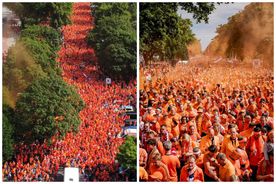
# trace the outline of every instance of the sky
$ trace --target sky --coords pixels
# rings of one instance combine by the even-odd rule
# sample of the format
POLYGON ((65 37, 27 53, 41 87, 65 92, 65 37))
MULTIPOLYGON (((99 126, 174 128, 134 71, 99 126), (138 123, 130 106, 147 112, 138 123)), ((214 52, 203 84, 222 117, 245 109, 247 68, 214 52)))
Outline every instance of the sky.
POLYGON ((209 22, 208 24, 202 23, 198 23, 197 25, 196 20, 192 19, 192 14, 190 14, 183 10, 179 10, 178 12, 182 18, 190 18, 193 23, 192 31, 196 36, 196 38, 200 40, 201 44, 202 51, 204 51, 213 38, 215 37, 216 33, 216 28, 221 24, 225 24, 228 22, 228 18, 243 10, 245 6, 249 4, 250 3, 233 3, 229 4, 226 4, 216 5, 216 8, 210 16, 209 14, 209 22))

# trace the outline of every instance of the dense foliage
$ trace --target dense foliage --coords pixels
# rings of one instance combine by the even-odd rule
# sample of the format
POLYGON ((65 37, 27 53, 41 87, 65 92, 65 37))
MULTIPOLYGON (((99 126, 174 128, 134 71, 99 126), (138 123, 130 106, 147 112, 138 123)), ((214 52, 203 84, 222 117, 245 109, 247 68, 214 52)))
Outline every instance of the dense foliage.
POLYGON ((95 19, 94 23, 95 27, 88 36, 88 43, 95 49, 99 64, 104 74, 108 76, 116 79, 120 79, 129 80, 136 76, 136 10, 136 3, 93 3, 92 7, 92 13, 95 19))
POLYGON ((3 132, 2 136, 3 144, 3 162, 8 160, 12 158, 14 150, 13 146, 14 142, 14 137, 13 139, 14 134, 13 117, 14 114, 13 109, 8 106, 9 105, 4 104, 3 107, 3 115, 2 119, 3 125, 2 123, 3 129, 2 133, 3 132))
POLYGON ((53 28, 45 26, 33 25, 31 26, 27 26, 26 29, 22 30, 21 33, 21 37, 26 37, 34 39, 40 41, 44 41, 49 44, 49 45, 53 51, 55 51, 59 50, 59 47, 61 43, 60 36, 61 36, 59 31, 53 28))
POLYGON ((177 12, 179 8, 194 14, 194 18, 199 22, 203 21, 208 22, 208 15, 213 11, 215 7, 214 3, 140 3, 140 50, 146 64, 147 64, 152 60, 154 56, 158 56, 162 60, 172 61, 180 59, 187 59, 188 57, 187 45, 194 40, 194 35, 191 30, 192 25, 191 20, 183 19, 179 16, 177 12))
POLYGON ((20 18, 22 24, 22 28, 24 28, 28 25, 32 25, 41 23, 49 21, 50 25, 51 26, 55 28, 59 28, 63 25, 69 24, 70 22, 70 17, 72 9, 72 3, 56 3, 51 2, 47 3, 4 3, 4 6, 8 7, 11 10, 20 18))
POLYGON ((130 175, 134 173, 136 173, 137 165, 137 153, 136 138, 131 136, 127 136, 124 144, 122 144, 119 148, 119 153, 117 154, 117 158, 119 162, 124 169, 128 169, 129 170, 128 174, 130 175))
POLYGON ((57 133, 62 136, 69 131, 76 131, 80 122, 78 115, 79 111, 84 107, 84 103, 74 89, 66 84, 60 77, 55 77, 51 76, 48 77, 37 79, 22 93, 17 101, 15 110, 16 116, 16 133, 24 138, 24 140, 28 140, 30 141, 36 139, 41 140, 49 138, 57 133))

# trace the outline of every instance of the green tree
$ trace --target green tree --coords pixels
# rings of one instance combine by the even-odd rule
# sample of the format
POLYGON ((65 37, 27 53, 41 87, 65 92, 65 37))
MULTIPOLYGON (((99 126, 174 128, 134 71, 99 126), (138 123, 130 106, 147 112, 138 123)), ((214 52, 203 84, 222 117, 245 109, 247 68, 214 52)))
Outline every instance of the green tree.
POLYGON ((22 37, 26 37, 39 41, 44 41, 51 47, 54 52, 58 51, 61 43, 60 36, 61 38, 60 32, 50 27, 45 26, 33 25, 31 26, 27 26, 26 29, 22 30, 20 36, 22 37))
POLYGON ((49 76, 49 77, 42 78, 34 80, 28 87, 20 96, 16 103, 15 113, 16 117, 16 134, 21 138, 27 142, 31 142, 37 139, 41 141, 49 138, 56 134, 60 135, 61 137, 65 135, 66 132, 71 131, 77 131, 80 123, 80 120, 78 115, 80 111, 84 107, 84 103, 73 87, 68 86, 60 77, 49 76))
POLYGON ((199 2, 195 3, 191 2, 183 2, 179 4, 181 8, 181 9, 187 11, 189 13, 193 13, 193 18, 199 23, 203 21, 208 24, 209 18, 208 16, 214 11, 216 7, 215 6, 216 4, 218 5, 222 3, 214 3, 199 2))
POLYGON ((42 40, 34 39, 27 37, 21 37, 20 41, 21 41, 26 49, 36 62, 38 64, 42 67, 43 71, 49 74, 60 74, 61 71, 60 70, 58 67, 57 63, 55 60, 57 56, 56 52, 53 51, 53 48, 44 41, 42 40))
POLYGON ((194 18, 199 22, 203 21, 208 22, 208 16, 215 8, 215 3, 140 3, 140 51, 147 65, 152 59, 154 55, 157 55, 161 58, 170 60, 181 59, 187 59, 188 55, 187 49, 187 45, 194 39, 194 35, 192 34, 191 27, 192 26, 191 21, 182 19, 177 12, 179 8, 191 13, 194 13, 194 18))
POLYGON ((122 79, 128 80, 136 76, 136 20, 135 22, 132 20, 136 19, 136 15, 137 14, 133 15, 134 3, 97 3, 92 6, 93 13, 92 13, 95 18, 95 27, 88 36, 88 44, 92 46, 96 51, 97 58, 102 71, 107 75, 116 79, 122 79))
POLYGON ((40 23, 44 21, 49 21, 50 25, 55 28, 58 28, 62 26, 70 23, 70 17, 72 9, 72 3, 4 3, 3 5, 5 6, 14 12, 20 19, 22 24, 22 28, 25 28, 26 25, 31 25, 40 23))
POLYGON ((64 25, 70 24, 71 23, 70 16, 72 12, 72 3, 51 3, 50 16, 49 14, 50 20, 50 25, 55 28, 59 28, 64 25))
POLYGON ((13 148, 14 142, 14 138, 13 140, 14 134, 13 117, 14 113, 12 108, 5 104, 3 106, 3 120, 2 118, 3 126, 3 135, 2 139, 3 141, 3 162, 7 161, 7 160, 11 159, 14 153, 14 146, 13 148))
POLYGON ((129 169, 129 171, 128 175, 135 175, 137 167, 137 151, 136 142, 136 138, 132 136, 127 136, 124 143, 119 148, 119 152, 116 157, 116 158, 124 169, 129 169))

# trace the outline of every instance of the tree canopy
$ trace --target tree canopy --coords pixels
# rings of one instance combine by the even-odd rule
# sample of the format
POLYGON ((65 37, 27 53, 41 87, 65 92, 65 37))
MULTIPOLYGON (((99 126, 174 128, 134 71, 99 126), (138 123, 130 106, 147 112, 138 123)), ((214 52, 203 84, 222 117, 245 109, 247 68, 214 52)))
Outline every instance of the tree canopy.
POLYGON ((136 76, 136 11, 133 10, 137 8, 136 7, 135 3, 93 3, 92 8, 92 13, 95 19, 95 27, 88 36, 88 44, 92 46, 95 49, 99 64, 104 74, 110 77, 117 79, 121 79, 128 80, 136 76))
POLYGON ((130 173, 127 174, 133 174, 130 172, 136 173, 137 165, 137 151, 136 142, 136 138, 131 136, 127 136, 125 140, 124 144, 122 144, 119 148, 119 153, 117 154, 117 158, 119 162, 124 169, 129 169, 130 173))
POLYGON ((50 2, 48 3, 4 3, 4 6, 8 7, 11 10, 20 18, 22 24, 22 28, 25 28, 26 25, 32 25, 44 22, 45 21, 49 21, 51 27, 58 28, 62 26, 70 23, 70 18, 72 7, 72 3, 56 3, 50 2))
POLYGON ((62 136, 69 131, 77 131, 80 120, 78 116, 79 111, 84 107, 84 103, 73 87, 71 87, 65 83, 62 79, 58 77, 48 76, 49 77, 40 78, 33 81, 28 87, 20 96, 16 103, 15 113, 16 119, 16 125, 17 135, 22 136, 26 140, 30 141, 35 139, 42 140, 49 138, 57 133, 62 136))
POLYGON ((3 104, 3 115, 2 119, 3 125, 2 123, 3 129, 2 139, 3 141, 3 162, 8 160, 12 158, 14 151, 14 146, 13 148, 14 141, 13 136, 14 138, 14 131, 13 120, 14 112, 12 108, 5 104, 3 104))
POLYGON ((154 55, 158 55, 160 59, 169 61, 177 59, 188 59, 187 45, 194 40, 194 35, 191 30, 192 25, 191 21, 186 19, 182 19, 177 13, 178 9, 182 9, 190 13, 194 13, 194 18, 199 22, 203 21, 208 22, 208 16, 215 8, 215 3, 140 3, 140 51, 147 65, 149 61, 151 61, 154 55))
POLYGON ((45 41, 50 47, 53 51, 58 51, 61 43, 60 36, 61 36, 59 31, 53 28, 45 26, 33 25, 30 26, 27 26, 26 28, 21 31, 21 37, 27 37, 36 40, 41 41, 45 41))

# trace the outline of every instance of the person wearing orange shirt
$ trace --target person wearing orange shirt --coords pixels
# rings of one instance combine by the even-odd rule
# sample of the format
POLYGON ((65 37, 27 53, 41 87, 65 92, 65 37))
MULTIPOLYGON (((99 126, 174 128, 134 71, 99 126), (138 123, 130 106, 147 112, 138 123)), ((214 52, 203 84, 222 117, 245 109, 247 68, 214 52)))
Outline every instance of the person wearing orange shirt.
POLYGON ((229 161, 224 153, 218 153, 217 157, 216 157, 218 162, 220 166, 219 167, 218 178, 219 176, 219 181, 237 181, 237 177, 236 175, 235 168, 231 162, 229 161))
POLYGON ((144 149, 140 147, 139 150, 139 160, 140 166, 145 167, 146 167, 147 159, 148 155, 145 149, 144 149))
POLYGON ((217 154, 217 147, 214 145, 212 145, 208 147, 208 152, 204 154, 203 158, 204 168, 204 173, 205 181, 219 181, 218 174, 218 168, 219 166, 215 159, 217 154))
POLYGON ((240 132, 244 130, 244 126, 245 116, 245 111, 242 111, 238 113, 237 121, 238 131, 240 132))
POLYGON ((181 146, 178 140, 174 138, 171 139, 172 145, 171 154, 177 156, 179 159, 181 156, 181 146))
POLYGON ((200 136, 195 130, 195 125, 193 124, 189 126, 188 132, 190 136, 192 141, 196 143, 198 143, 201 137, 200 136))
POLYGON ((163 125, 166 125, 168 132, 172 131, 171 130, 172 123, 172 119, 169 118, 167 113, 165 112, 163 115, 163 116, 160 121, 159 124, 160 122, 161 129, 163 125))
POLYGON ((250 164, 250 166, 252 170, 252 177, 253 181, 255 181, 259 163, 264 157, 264 154, 263 149, 265 141, 263 139, 261 135, 261 128, 258 126, 257 125, 254 129, 254 134, 251 136, 249 138, 246 146, 246 150, 249 156, 250 164))
POLYGON ((174 118, 176 121, 180 120, 181 116, 176 112, 176 107, 172 107, 171 110, 171 114, 170 112, 169 118, 173 120, 174 118))
POLYGON ((148 179, 148 174, 146 170, 143 168, 145 167, 139 166, 139 181, 147 181, 148 179))
POLYGON ((237 153, 236 150, 237 149, 239 144, 237 136, 238 134, 236 128, 237 127, 233 127, 229 129, 230 136, 225 138, 222 144, 221 151, 222 153, 226 154, 227 159, 228 159, 235 165, 236 160, 237 160, 240 158, 236 156, 239 155, 235 153, 237 153))
POLYGON ((203 137, 202 138, 200 144, 200 146, 199 146, 201 150, 201 151, 204 155, 208 150, 208 147, 212 145, 216 145, 219 150, 219 139, 218 137, 214 135, 214 130, 211 126, 208 130, 207 135, 203 137))
POLYGON ((247 138, 247 139, 252 135, 254 127, 256 126, 256 124, 252 122, 250 122, 249 125, 248 129, 243 131, 239 133, 239 135, 247 138))
POLYGON ((181 170, 180 177, 180 181, 189 182, 204 182, 204 175, 202 169, 197 166, 196 164, 196 160, 194 156, 193 155, 188 158, 187 165, 183 166, 181 170))
POLYGON ((156 118, 153 118, 151 122, 150 120, 150 129, 157 133, 160 133, 160 124, 158 123, 156 118))
POLYGON ((196 160, 196 164, 199 168, 203 168, 204 166, 203 158, 204 156, 201 152, 199 148, 200 147, 194 147, 193 150, 193 155, 195 156, 196 160))
POLYGON ((162 160, 161 155, 162 154, 157 154, 153 157, 152 161, 149 166, 149 178, 154 178, 151 176, 155 176, 156 171, 157 172, 159 172, 163 175, 160 177, 158 177, 162 179, 159 181, 170 181, 171 178, 170 177, 168 167, 160 160, 162 160))
POLYGON ((187 153, 191 153, 193 148, 193 145, 189 135, 187 134, 183 134, 185 135, 182 135, 181 139, 180 137, 182 152, 183 160, 185 160, 185 154, 187 153))
POLYGON ((160 134, 160 140, 161 142, 168 141, 174 136, 167 130, 167 126, 166 125, 162 125, 161 127, 160 134))
POLYGON ((146 122, 146 124, 145 122, 142 130, 140 130, 140 131, 141 143, 143 147, 146 147, 146 143, 149 138, 150 135, 149 135, 151 131, 150 128, 150 123, 146 122))
POLYGON ((202 125, 201 137, 206 136, 204 135, 208 134, 208 130, 211 126, 212 128, 211 115, 207 112, 205 112, 203 116, 202 123, 201 127, 202 125))
POLYGON ((238 154, 239 152, 240 158, 239 160, 240 164, 240 168, 239 168, 241 173, 240 178, 241 181, 250 181, 250 177, 251 173, 252 172, 250 168, 250 164, 248 156, 245 150, 245 149, 247 142, 247 138, 245 137, 238 137, 239 145, 237 149, 238 154))
POLYGON ((174 118, 173 117, 172 124, 172 129, 171 133, 173 137, 178 139, 180 134, 179 125, 179 120, 178 120, 174 118))
POLYGON ((163 144, 166 151, 166 154, 162 156, 162 161, 168 168, 170 176, 171 177, 169 181, 176 182, 178 181, 177 172, 177 168, 180 168, 180 162, 177 156, 172 155, 171 153, 172 143, 169 141, 165 141, 163 144))
POLYGON ((224 139, 224 137, 221 133, 223 129, 224 129, 222 125, 221 126, 219 122, 217 122, 213 124, 214 132, 216 137, 217 136, 219 139, 219 141, 220 147, 224 139))
POLYGON ((198 107, 198 109, 197 113, 198 113, 195 119, 196 125, 199 135, 203 134, 202 133, 202 127, 203 113, 203 107, 199 106, 201 107, 198 107))
POLYGON ((148 181, 157 182, 161 182, 163 179, 163 174, 159 171, 155 171, 155 172, 148 176, 148 181))
POLYGON ((153 158, 158 154, 160 154, 156 146, 157 144, 156 140, 154 139, 151 139, 147 140, 147 146, 146 150, 148 154, 148 158, 146 166, 146 170, 148 169, 150 164, 153 162, 153 158))
POLYGON ((258 167, 256 179, 259 181, 269 181, 273 182, 274 180, 274 150, 273 146, 271 146, 268 151, 268 155, 269 159, 267 163, 264 158, 260 163, 259 167, 258 167))

